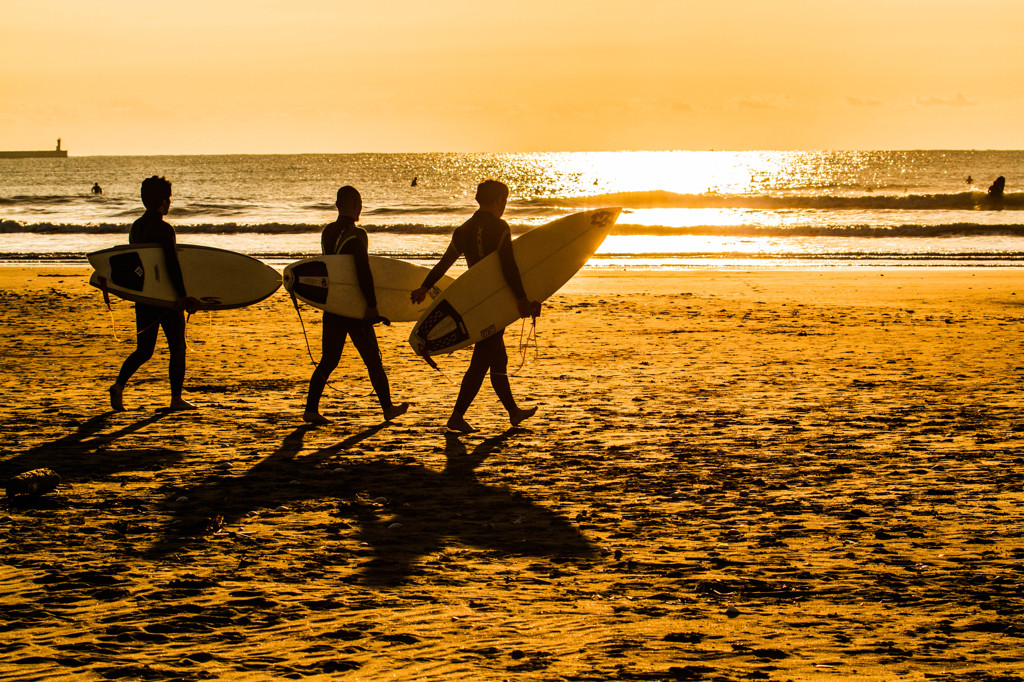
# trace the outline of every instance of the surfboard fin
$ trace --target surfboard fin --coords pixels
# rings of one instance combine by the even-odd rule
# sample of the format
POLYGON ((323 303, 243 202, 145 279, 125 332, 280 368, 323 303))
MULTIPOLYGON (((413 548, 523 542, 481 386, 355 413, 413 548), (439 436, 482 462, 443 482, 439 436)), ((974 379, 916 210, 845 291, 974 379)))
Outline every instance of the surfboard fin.
POLYGON ((436 363, 429 354, 425 353, 421 355, 424 360, 431 368, 440 372, 440 370, 436 363))

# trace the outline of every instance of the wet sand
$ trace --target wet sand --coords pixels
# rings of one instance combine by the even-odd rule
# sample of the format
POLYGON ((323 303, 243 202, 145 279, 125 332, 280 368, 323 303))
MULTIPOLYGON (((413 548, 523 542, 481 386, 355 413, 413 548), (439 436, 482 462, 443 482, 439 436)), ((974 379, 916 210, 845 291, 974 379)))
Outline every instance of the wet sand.
MULTIPOLYGON (((44 466, 64 477, 59 489, 35 499, 4 499, 0 517, 0 674, 5 680, 84 679, 452 679, 799 680, 803 679, 1020 680, 1024 664, 1024 548, 1021 503, 1024 427, 1021 396, 1024 272, 984 270, 582 273, 548 303, 537 328, 539 344, 511 382, 524 407, 539 406, 538 416, 512 432, 487 383, 467 417, 481 432, 454 438, 442 430, 458 388, 410 354, 408 323, 377 329, 395 398, 414 402, 409 414, 385 425, 356 352, 348 347, 321 404, 332 425, 309 429, 299 421, 311 364, 295 312, 283 292, 248 309, 196 316, 190 326, 186 396, 202 409, 169 414, 165 342, 125 391, 126 413, 108 411, 106 388, 131 348, 132 307, 118 301, 111 319, 81 267, 1 267, 0 480, 44 466)), ((457 382, 469 357, 462 351, 439 362, 446 376, 457 382)), ((304 320, 316 353, 318 316, 305 307, 304 320)), ((518 327, 505 334, 518 366, 518 327)))

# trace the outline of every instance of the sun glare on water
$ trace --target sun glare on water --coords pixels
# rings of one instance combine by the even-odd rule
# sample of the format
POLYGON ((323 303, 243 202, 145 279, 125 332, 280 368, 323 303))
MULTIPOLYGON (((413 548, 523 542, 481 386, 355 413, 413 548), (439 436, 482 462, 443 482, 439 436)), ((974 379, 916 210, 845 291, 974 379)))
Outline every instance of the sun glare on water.
POLYGON ((775 177, 781 172, 783 163, 774 153, 669 151, 665 152, 600 152, 581 154, 552 154, 538 155, 538 162, 550 168, 552 177, 562 178, 563 182, 547 189, 551 194, 565 195, 571 192, 574 196, 658 191, 694 195, 710 193, 742 194, 750 191, 770 177, 775 177))
MULTIPOLYGON (((779 214, 741 209, 670 208, 659 205, 666 201, 679 202, 681 196, 669 197, 665 195, 697 196, 711 194, 731 195, 765 191, 786 175, 786 160, 776 153, 740 152, 734 153, 673 151, 669 152, 617 152, 545 156, 544 162, 551 165, 553 176, 574 180, 571 186, 551 187, 551 194, 566 196, 594 196, 596 204, 615 205, 628 193, 631 207, 619 217, 619 224, 638 226, 691 227, 754 224, 782 225, 785 221, 779 214)), ((608 238, 598 253, 644 253, 659 249, 705 252, 758 250, 749 240, 699 236, 675 236, 667 240, 649 235, 618 234, 608 238)))

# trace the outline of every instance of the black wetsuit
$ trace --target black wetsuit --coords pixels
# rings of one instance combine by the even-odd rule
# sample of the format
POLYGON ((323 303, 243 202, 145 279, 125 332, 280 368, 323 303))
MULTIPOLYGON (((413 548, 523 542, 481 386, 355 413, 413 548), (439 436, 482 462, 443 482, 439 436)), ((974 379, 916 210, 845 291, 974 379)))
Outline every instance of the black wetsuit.
MULTIPOLYGON (((470 268, 491 253, 497 250, 505 280, 517 298, 526 297, 512 248, 510 228, 505 221, 486 211, 479 210, 468 220, 454 231, 451 244, 465 258, 470 268)), ((454 410, 455 414, 461 415, 466 412, 477 394, 488 371, 493 389, 507 411, 512 412, 516 407, 507 376, 508 357, 503 337, 504 329, 475 344, 470 364, 463 378, 454 410)), ((442 260, 430 273, 424 281, 422 287, 429 289, 442 277, 447 268, 442 260)))
MULTIPOLYGON (((172 399, 181 396, 186 366, 185 321, 184 312, 142 303, 135 303, 137 348, 124 362, 117 378, 117 384, 124 386, 137 370, 153 356, 159 327, 163 329, 170 350, 169 375, 172 399)), ((176 251, 176 238, 174 230, 164 219, 160 211, 148 210, 134 222, 129 233, 129 244, 156 244, 162 247, 165 257, 165 272, 180 297, 187 296, 176 251)))
MULTIPOLYGON (((371 383, 382 407, 386 409, 392 406, 389 383, 383 366, 376 336, 371 322, 324 312, 322 331, 322 356, 310 379, 305 410, 309 412, 318 412, 319 402, 328 379, 340 360, 346 338, 350 336, 367 369, 371 383)), ((376 307, 375 291, 368 259, 368 240, 365 230, 355 227, 353 219, 343 216, 337 221, 324 228, 321 239, 323 254, 350 254, 354 256, 359 287, 369 307, 376 307), (342 239, 341 235, 352 229, 349 237, 342 239)))

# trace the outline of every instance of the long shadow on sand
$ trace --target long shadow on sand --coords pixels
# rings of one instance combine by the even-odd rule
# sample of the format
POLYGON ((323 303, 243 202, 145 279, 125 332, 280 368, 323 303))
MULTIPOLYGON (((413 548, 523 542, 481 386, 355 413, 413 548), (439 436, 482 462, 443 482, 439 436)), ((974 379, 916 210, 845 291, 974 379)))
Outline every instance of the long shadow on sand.
POLYGON ((446 466, 441 472, 424 466, 377 461, 361 461, 346 467, 346 460, 338 461, 339 474, 321 465, 388 426, 382 424, 349 436, 336 445, 298 457, 308 426, 299 427, 284 438, 280 448, 243 475, 211 480, 189 491, 189 505, 175 509, 173 526, 151 549, 151 555, 160 556, 177 550, 211 527, 211 519, 217 519, 215 526, 234 524, 257 505, 273 507, 302 500, 338 501, 333 516, 352 519, 358 526, 357 538, 372 548, 369 560, 362 566, 356 579, 369 584, 397 584, 408 578, 420 558, 443 547, 449 540, 506 555, 571 558, 593 556, 594 548, 568 520, 502 485, 484 485, 476 479, 475 469, 489 457, 500 451, 515 431, 485 440, 469 451, 456 435, 446 436, 446 466))
POLYGON ((470 452, 455 434, 446 435, 446 467, 440 472, 418 466, 372 463, 358 465, 349 470, 350 484, 366 498, 385 500, 383 504, 352 504, 350 509, 360 528, 360 538, 374 548, 374 557, 361 569, 364 582, 383 585, 399 583, 415 570, 414 565, 420 558, 439 550, 450 540, 492 551, 494 560, 499 561, 506 555, 551 557, 564 560, 594 556, 596 550, 569 520, 503 485, 485 485, 477 480, 475 469, 489 457, 500 452, 515 430, 510 430, 500 436, 484 440, 470 452))
POLYGON ((164 448, 150 448, 135 450, 106 450, 107 446, 120 438, 141 430, 167 416, 169 412, 159 412, 111 431, 103 432, 117 413, 108 412, 93 417, 81 423, 73 433, 36 446, 9 459, 0 461, 0 481, 30 470, 41 468, 49 468, 60 474, 63 480, 75 480, 90 476, 100 476, 118 472, 146 469, 160 462, 173 462, 182 458, 182 453, 164 448))

